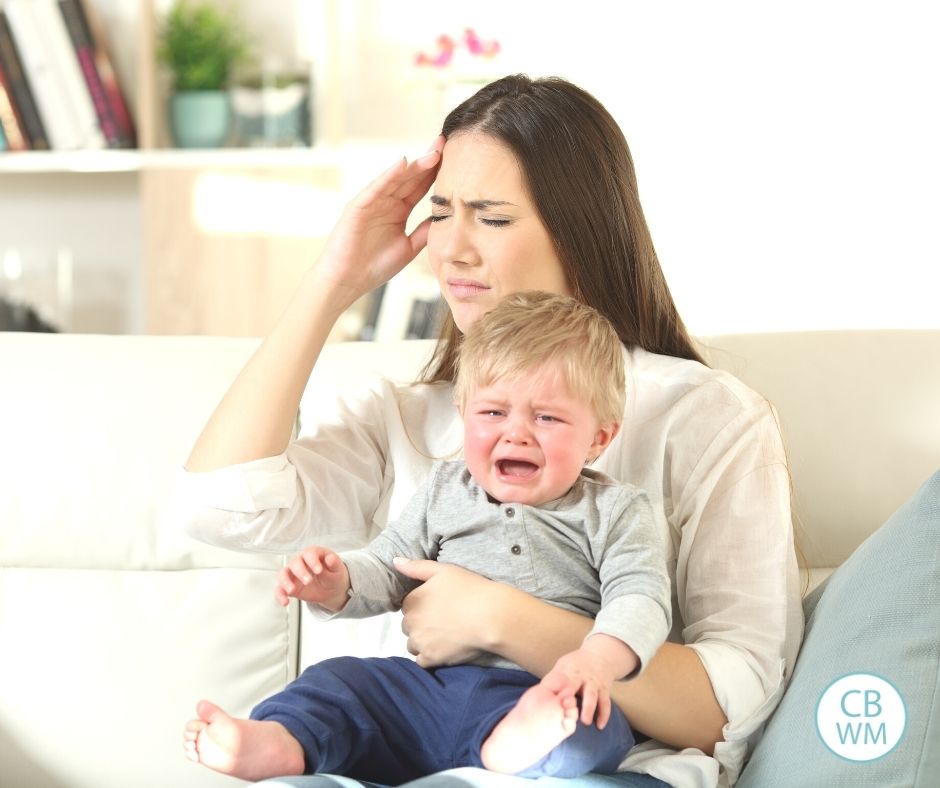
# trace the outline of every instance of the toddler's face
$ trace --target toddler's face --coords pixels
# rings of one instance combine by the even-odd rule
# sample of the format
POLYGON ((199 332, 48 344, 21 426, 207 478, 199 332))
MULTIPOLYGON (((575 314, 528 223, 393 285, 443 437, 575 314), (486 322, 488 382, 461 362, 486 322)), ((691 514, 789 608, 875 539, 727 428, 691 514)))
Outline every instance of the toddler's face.
POLYGON ((500 380, 471 390, 464 407, 463 413, 466 463, 474 479, 496 500, 537 506, 563 496, 575 482, 585 462, 598 456, 616 433, 616 425, 601 425, 590 405, 572 395, 560 374, 550 367, 516 380, 500 380))

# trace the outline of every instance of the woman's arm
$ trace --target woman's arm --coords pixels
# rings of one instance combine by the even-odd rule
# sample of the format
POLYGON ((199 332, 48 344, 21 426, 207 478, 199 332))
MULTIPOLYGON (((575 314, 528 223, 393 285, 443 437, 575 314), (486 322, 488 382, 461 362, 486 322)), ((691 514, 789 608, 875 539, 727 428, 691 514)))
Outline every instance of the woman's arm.
POLYGON ((347 206, 316 264, 308 271, 281 319, 246 365, 219 404, 193 448, 186 468, 191 471, 205 471, 283 453, 290 439, 300 399, 318 357, 337 318, 360 297, 386 281, 405 267, 426 244, 428 221, 424 221, 409 235, 404 231, 409 214, 433 183, 444 139, 438 137, 428 154, 408 164, 404 159, 382 174, 347 206))
MULTIPOLYGON (((535 675, 544 676, 561 656, 580 647, 592 627, 592 620, 541 601, 508 585, 492 582, 459 567, 427 561, 414 561, 396 567, 413 578, 426 582, 407 597, 403 606, 405 631, 409 636, 408 647, 423 667, 466 661, 481 652, 492 652, 518 664, 535 675), (464 629, 467 621, 480 622, 473 632, 464 629)), ((613 685, 612 697, 638 731, 677 748, 695 747, 711 755, 715 743, 722 740, 722 727, 727 723, 698 654, 686 646, 666 642, 638 678, 613 685)))
POLYGON ((711 756, 716 743, 723 739, 723 729, 727 720, 717 700, 705 668, 694 650, 684 645, 666 641, 643 672, 635 680, 615 683, 612 692, 612 700, 624 711, 632 725, 649 736, 679 749, 694 747, 711 756))
POLYGON ((316 268, 306 273, 285 313, 239 374, 213 413, 196 442, 186 465, 187 470, 200 472, 276 455, 284 451, 291 437, 298 407, 307 381, 332 327, 347 305, 319 283, 316 268))
MULTIPOLYGON (((657 740, 678 748, 695 747, 710 755, 715 744, 722 739, 722 728, 727 721, 719 705, 704 667, 695 652, 683 645, 665 642, 638 678, 614 684, 611 696, 636 729, 657 740)), ((593 625, 590 619, 548 604, 515 589, 505 587, 515 595, 491 609, 503 611, 503 615, 493 616, 487 634, 489 641, 486 650, 499 654, 540 676, 545 674, 559 657, 579 647, 593 625)))

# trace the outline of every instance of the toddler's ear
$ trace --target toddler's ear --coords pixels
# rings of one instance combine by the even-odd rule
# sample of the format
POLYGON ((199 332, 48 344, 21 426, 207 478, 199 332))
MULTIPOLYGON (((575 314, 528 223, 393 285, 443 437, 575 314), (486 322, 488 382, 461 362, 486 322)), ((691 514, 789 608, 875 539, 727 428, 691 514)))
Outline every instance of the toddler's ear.
POLYGON ((607 447, 620 431, 620 422, 612 422, 612 423, 600 425, 596 433, 590 449, 588 460, 592 461, 598 457, 607 447))

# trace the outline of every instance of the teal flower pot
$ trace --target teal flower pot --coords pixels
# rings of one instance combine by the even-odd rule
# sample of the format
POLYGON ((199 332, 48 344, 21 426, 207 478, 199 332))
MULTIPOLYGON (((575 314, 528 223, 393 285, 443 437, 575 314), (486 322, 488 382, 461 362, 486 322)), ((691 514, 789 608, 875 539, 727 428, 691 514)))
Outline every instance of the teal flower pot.
POLYGON ((225 91, 185 91, 174 94, 170 99, 170 124, 175 146, 182 148, 218 148, 224 145, 229 131, 231 114, 229 94, 225 91))

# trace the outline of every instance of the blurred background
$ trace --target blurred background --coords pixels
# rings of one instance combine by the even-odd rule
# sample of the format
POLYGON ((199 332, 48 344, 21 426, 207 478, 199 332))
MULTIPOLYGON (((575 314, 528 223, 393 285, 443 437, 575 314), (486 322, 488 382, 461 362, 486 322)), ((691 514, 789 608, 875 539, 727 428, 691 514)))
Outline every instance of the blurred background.
MULTIPOLYGON (((239 25, 252 56, 231 74, 226 89, 271 87, 257 94, 259 106, 276 106, 278 78, 299 74, 305 121, 294 130, 265 138, 258 126, 230 126, 226 138, 212 147, 182 148, 169 125, 172 75, 158 53, 170 1, 81 0, 99 23, 98 46, 107 52, 135 124, 134 146, 0 152, 0 321, 42 320, 60 331, 256 335, 266 333, 348 198, 397 157, 424 153, 448 108, 485 82, 509 72, 564 76, 595 94, 619 121, 632 148, 644 206, 663 268, 681 312, 693 334, 814 329, 940 327, 940 240, 937 229, 940 212, 940 113, 936 96, 940 57, 938 18, 929 2, 629 2, 529 0, 446 3, 417 0, 220 0, 212 4, 239 25)), ((337 328, 334 339, 427 335, 434 327, 437 293, 421 257, 381 293, 362 301, 337 328)))

